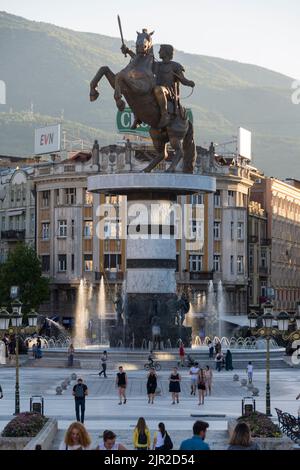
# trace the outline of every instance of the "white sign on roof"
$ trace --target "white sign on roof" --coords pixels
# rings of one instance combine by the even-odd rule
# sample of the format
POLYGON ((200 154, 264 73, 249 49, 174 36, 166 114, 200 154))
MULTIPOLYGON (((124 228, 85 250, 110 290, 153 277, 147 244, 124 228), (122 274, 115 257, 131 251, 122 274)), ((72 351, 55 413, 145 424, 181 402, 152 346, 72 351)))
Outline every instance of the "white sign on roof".
POLYGON ((61 141, 61 128, 60 123, 56 125, 48 126, 36 129, 35 130, 35 141, 34 152, 36 155, 43 154, 51 153, 55 152, 60 151, 61 141))

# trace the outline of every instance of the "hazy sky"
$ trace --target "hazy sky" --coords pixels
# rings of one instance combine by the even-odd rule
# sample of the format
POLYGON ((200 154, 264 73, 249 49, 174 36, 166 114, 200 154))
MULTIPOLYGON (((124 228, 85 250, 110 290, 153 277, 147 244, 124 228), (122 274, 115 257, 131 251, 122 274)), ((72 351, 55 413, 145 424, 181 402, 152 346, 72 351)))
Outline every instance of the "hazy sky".
POLYGON ((136 39, 136 30, 145 27, 155 31, 155 43, 171 43, 178 49, 189 52, 220 57, 260 65, 300 79, 300 62, 299 58, 300 30, 299 26, 300 0, 91 0, 0 0, 0 10, 19 15, 34 20, 48 22, 80 31, 88 31, 118 37, 118 29, 116 15, 120 13, 125 38, 136 39))

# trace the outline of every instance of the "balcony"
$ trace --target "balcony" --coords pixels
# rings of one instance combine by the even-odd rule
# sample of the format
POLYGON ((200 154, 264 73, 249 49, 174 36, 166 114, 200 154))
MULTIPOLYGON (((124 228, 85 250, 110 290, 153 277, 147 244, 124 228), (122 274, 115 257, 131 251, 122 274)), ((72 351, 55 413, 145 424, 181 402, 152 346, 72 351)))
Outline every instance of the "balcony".
MULTIPOLYGON (((119 271, 105 271, 104 276, 104 281, 123 281, 124 276, 123 272, 119 271)), ((102 273, 97 271, 95 273, 95 281, 100 281, 101 279, 102 273)))
POLYGON ((259 266, 259 275, 262 276, 268 276, 268 267, 264 266, 259 266))
POLYGON ((1 237, 3 240, 18 241, 24 241, 25 239, 25 230, 8 230, 4 231, 1 231, 1 237))
POLYGON ((272 241, 270 238, 265 238, 267 239, 261 239, 261 245, 263 246, 267 246, 271 245, 272 241))
POLYGON ((202 271, 200 272, 190 272, 190 281, 206 281, 213 280, 213 271, 206 272, 202 271))
POLYGON ((257 243, 258 241, 258 236, 254 235, 250 235, 249 238, 249 243, 257 243))

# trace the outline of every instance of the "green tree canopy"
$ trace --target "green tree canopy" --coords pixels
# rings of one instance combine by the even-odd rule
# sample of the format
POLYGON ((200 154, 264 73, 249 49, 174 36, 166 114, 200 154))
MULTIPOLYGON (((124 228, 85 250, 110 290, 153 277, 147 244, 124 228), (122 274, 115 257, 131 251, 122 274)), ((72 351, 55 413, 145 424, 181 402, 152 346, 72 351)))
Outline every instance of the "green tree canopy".
POLYGON ((19 300, 23 303, 23 313, 28 312, 31 308, 38 309, 41 303, 45 301, 49 298, 49 283, 48 279, 42 276, 41 263, 33 248, 27 245, 19 244, 13 251, 9 252, 7 259, 0 267, 0 305, 8 306, 11 302, 10 295, 10 290, 11 286, 19 286, 20 290, 19 300))

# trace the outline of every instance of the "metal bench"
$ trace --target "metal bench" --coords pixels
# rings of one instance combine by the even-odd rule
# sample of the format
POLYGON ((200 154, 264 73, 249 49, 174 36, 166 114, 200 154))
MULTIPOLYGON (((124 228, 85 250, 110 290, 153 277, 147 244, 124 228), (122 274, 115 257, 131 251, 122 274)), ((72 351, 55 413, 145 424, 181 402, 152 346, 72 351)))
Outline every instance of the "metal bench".
POLYGON ((292 440, 297 443, 300 442, 300 420, 294 416, 288 413, 283 411, 276 408, 275 408, 278 418, 279 426, 281 431, 285 434, 292 440))

